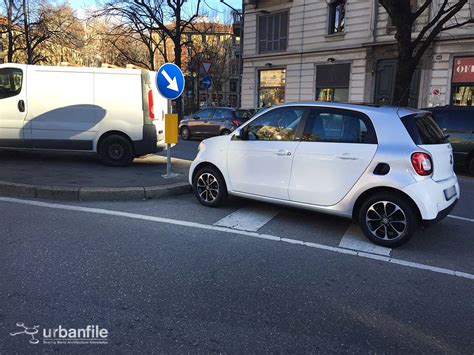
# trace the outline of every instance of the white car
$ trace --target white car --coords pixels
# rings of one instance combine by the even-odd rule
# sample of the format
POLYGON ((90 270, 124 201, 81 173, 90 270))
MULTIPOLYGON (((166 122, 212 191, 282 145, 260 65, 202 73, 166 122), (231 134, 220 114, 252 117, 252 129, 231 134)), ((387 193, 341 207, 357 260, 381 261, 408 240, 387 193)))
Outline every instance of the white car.
POLYGON ((168 101, 159 95, 153 83, 156 73, 146 70, 73 67, 59 67, 11 64, 0 64, 0 149, 19 150, 53 150, 91 152, 97 153, 104 163, 113 166, 122 166, 129 165, 135 157, 155 152, 164 149, 164 114, 168 112, 168 101))
POLYGON ((436 221, 448 215, 459 199, 460 193, 458 181, 453 169, 453 156, 451 146, 428 112, 396 107, 377 107, 336 103, 307 102, 279 105, 257 115, 230 135, 207 139, 200 144, 198 154, 191 166, 189 178, 196 196, 201 204, 211 207, 220 205, 228 194, 267 202, 308 209, 350 218, 358 222, 365 235, 374 243, 389 247, 400 246, 411 238, 420 222, 428 223, 436 221))

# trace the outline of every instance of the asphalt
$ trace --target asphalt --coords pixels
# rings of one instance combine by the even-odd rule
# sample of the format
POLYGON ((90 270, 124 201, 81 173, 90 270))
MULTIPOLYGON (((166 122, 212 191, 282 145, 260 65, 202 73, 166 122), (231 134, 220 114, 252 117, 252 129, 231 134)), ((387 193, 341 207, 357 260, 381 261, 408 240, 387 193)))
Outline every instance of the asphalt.
MULTIPOLYGON (((472 299, 474 284, 472 280, 328 251, 216 231, 109 215, 0 202, 0 233, 2 244, 0 251, 0 353, 271 353, 471 353, 473 348, 474 306, 472 299), (109 345, 31 345, 25 335, 12 337, 8 333, 18 331, 17 322, 51 328, 61 325, 70 328, 96 324, 110 332, 109 345)), ((184 219, 197 213, 203 213, 202 223, 211 223, 226 213, 242 206, 243 201, 232 202, 223 210, 207 209, 189 200, 190 195, 145 202, 148 213, 184 219)), ((105 208, 135 211, 136 203, 80 203, 81 206, 101 205, 105 208)), ((278 232, 293 238, 305 236, 291 231, 295 223, 283 223, 278 232)), ((314 222, 300 215, 297 224, 310 224, 314 222)), ((466 221, 461 235, 473 227, 466 221)), ((472 245, 466 244, 465 248, 472 254, 472 245)), ((461 237, 452 233, 449 238, 461 237)))

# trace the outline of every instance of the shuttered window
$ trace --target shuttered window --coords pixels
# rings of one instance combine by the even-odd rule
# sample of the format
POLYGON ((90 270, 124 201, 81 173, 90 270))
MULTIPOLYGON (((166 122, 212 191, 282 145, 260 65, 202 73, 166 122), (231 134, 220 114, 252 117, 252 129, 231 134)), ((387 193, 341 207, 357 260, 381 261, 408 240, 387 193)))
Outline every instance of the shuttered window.
POLYGON ((263 15, 259 17, 258 22, 259 53, 278 52, 286 51, 288 38, 288 12, 269 15, 263 15))

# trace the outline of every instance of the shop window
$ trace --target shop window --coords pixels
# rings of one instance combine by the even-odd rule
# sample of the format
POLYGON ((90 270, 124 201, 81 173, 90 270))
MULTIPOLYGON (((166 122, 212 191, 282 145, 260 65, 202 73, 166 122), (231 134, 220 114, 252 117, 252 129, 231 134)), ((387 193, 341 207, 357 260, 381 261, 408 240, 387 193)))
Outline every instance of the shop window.
POLYGON ((454 59, 453 68, 452 87, 452 91, 451 104, 459 106, 474 106, 473 100, 474 98, 474 57, 459 57, 454 59))
POLYGON ((282 103, 284 102, 285 92, 285 85, 286 69, 272 69, 270 70, 260 70, 259 73, 258 101, 258 107, 266 107, 282 103))
POLYGON ((278 52, 286 51, 288 38, 288 12, 275 14, 258 16, 258 41, 259 53, 278 52))
POLYGON ((474 106, 474 85, 470 86, 454 86, 452 92, 452 103, 453 105, 462 106, 474 106))
POLYGON ((316 69, 316 99, 319 101, 332 101, 347 102, 349 99, 350 65, 349 63, 340 64, 318 65, 316 69))
POLYGON ((345 31, 345 22, 346 4, 346 0, 332 0, 329 4, 329 9, 328 34, 342 33, 346 32, 345 31))

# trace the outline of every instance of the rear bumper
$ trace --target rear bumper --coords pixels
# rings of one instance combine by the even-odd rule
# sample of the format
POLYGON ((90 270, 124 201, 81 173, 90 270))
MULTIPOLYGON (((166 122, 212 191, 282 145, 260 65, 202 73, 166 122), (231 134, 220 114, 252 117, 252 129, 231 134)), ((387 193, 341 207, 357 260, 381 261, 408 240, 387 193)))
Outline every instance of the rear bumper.
POLYGON ((412 198, 419 210, 423 221, 436 221, 445 217, 455 205, 460 196, 460 190, 457 178, 454 174, 451 178, 441 181, 435 181, 432 179, 426 179, 406 186, 402 191, 412 198), (446 199, 444 191, 454 186, 456 193, 448 200, 446 199))
POLYGON ((137 141, 133 141, 135 152, 135 156, 142 156, 147 154, 151 154, 155 153, 160 150, 158 144, 158 136, 156 126, 153 124, 144 124, 143 127, 143 134, 142 139, 137 141))
POLYGON ((444 209, 438 212, 438 214, 435 219, 427 220, 422 220, 422 224, 425 226, 430 226, 438 222, 446 217, 447 217, 457 204, 459 200, 457 197, 454 202, 451 205, 444 209))

